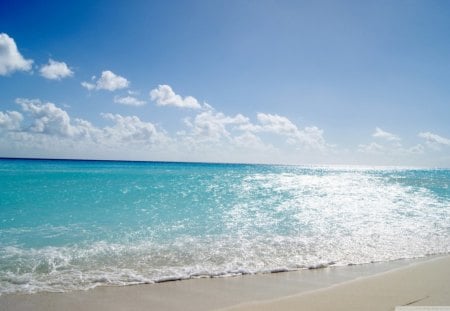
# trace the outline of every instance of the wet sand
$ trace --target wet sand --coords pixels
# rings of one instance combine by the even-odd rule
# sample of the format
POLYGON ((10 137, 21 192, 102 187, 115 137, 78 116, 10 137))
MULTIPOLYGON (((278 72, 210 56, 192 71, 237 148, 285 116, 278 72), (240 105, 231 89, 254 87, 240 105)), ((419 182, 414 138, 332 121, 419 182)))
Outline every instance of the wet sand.
POLYGON ((450 255, 424 260, 400 261, 344 267, 333 267, 321 269, 271 274, 208 279, 198 279, 151 284, 117 287, 102 286, 91 290, 62 293, 13 294, 0 296, 0 310, 62 310, 66 311, 79 310, 184 310, 239 310, 243 311, 262 310, 394 310, 395 306, 408 305, 450 305, 450 255))

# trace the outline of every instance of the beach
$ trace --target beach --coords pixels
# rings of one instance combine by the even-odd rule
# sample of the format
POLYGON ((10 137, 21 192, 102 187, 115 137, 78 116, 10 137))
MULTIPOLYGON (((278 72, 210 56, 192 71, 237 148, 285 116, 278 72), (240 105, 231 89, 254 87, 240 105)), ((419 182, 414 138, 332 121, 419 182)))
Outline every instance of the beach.
POLYGON ((450 255, 425 259, 344 267, 337 267, 281 273, 251 275, 223 278, 207 278, 142 285, 115 287, 102 286, 91 290, 62 293, 13 294, 0 296, 0 309, 5 311, 26 310, 96 310, 213 310, 339 310, 394 310, 396 306, 425 306, 441 306, 450 305, 450 255))
POLYGON ((240 310, 244 311, 257 310, 382 310, 394 310, 396 306, 450 306, 450 257, 435 259, 368 277, 358 279, 322 289, 288 297, 283 297, 269 301, 248 303, 235 307, 227 308, 227 310, 240 310))
POLYGON ((444 306, 439 311, 450 311, 450 42, 444 40, 450 28, 450 1, 225 1, 14 1, 0 1, 0 311, 90 311, 155 310, 171 311, 334 310, 365 310, 408 311, 409 306, 444 306))
POLYGON ((342 310, 389 310, 412 302, 450 304, 441 299, 449 286, 449 257, 435 257, 450 253, 449 170, 427 169, 389 169, 193 163, 127 162, 5 159, 0 162, 0 197, 4 206, 0 211, 0 310, 217 310, 231 308, 242 310, 278 309, 337 310, 339 301, 342 310))

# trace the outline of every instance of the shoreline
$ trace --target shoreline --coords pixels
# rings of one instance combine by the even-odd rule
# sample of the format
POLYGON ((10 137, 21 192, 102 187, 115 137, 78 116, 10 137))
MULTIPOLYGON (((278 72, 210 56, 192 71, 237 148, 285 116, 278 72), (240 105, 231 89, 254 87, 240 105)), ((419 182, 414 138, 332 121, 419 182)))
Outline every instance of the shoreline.
POLYGON ((286 297, 263 301, 246 303, 226 308, 219 309, 223 311, 277 310, 281 311, 294 310, 334 310, 338 311, 351 310, 393 310, 398 306, 444 306, 450 308, 450 255, 447 255, 416 263, 370 276, 356 279, 324 288, 310 291, 286 297))
MULTIPOLYGON (((0 296, 0 310, 6 310, 73 310, 126 310, 240 310, 244 311, 257 310, 292 310, 301 308, 319 310, 357 310, 356 305, 362 310, 373 304, 384 306, 394 301, 405 301, 432 302, 440 301, 450 306, 450 255, 443 255, 410 260, 401 260, 352 266, 334 267, 287 272, 239 276, 220 278, 202 278, 152 284, 144 284, 124 286, 100 286, 90 290, 59 293, 44 292, 33 294, 7 294, 0 296), (440 288, 448 291, 447 301, 438 292, 440 288), (335 299, 348 304, 339 309, 336 305, 335 299), (392 300, 396 287, 400 291, 397 300, 392 300), (431 277, 436 280, 436 284, 421 281, 431 277), (420 280, 421 286, 416 286, 414 280, 420 280), (337 299, 351 295, 352 299, 337 299), (398 282, 399 274, 404 282, 398 282), (383 294, 389 288, 388 293, 383 294)), ((372 310, 390 310, 373 306, 372 310)))

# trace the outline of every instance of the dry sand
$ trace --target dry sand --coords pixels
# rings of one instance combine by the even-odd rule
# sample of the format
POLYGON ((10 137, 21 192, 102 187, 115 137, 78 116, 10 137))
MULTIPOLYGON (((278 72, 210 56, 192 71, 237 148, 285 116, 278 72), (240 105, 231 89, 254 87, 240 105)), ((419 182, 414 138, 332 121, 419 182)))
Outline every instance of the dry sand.
POLYGON ((355 310, 394 310, 396 306, 450 306, 450 256, 431 260, 426 262, 365 278, 362 278, 323 289, 292 296, 259 303, 250 303, 226 309, 235 311, 266 310, 355 310))
POLYGON ((65 311, 80 310, 184 310, 278 310, 394 310, 395 306, 408 305, 450 305, 450 255, 424 261, 384 263, 274 274, 212 279, 199 279, 158 284, 117 287, 99 287, 93 290, 64 293, 41 293, 30 295, 0 295, 0 310, 61 310, 65 311))

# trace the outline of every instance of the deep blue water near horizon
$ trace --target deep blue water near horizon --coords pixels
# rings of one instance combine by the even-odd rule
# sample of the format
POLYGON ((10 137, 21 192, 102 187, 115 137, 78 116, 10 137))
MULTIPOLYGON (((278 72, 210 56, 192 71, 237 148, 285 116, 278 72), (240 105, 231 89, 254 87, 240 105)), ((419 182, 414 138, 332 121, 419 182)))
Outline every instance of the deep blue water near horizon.
POLYGON ((450 252, 450 169, 414 169, 339 167, 308 167, 271 165, 144 162, 47 160, 0 159, 0 293, 29 293, 43 291, 62 291, 91 288, 100 285, 122 285, 206 276, 221 276, 298 269, 328 265, 347 265, 419 257, 450 252))

